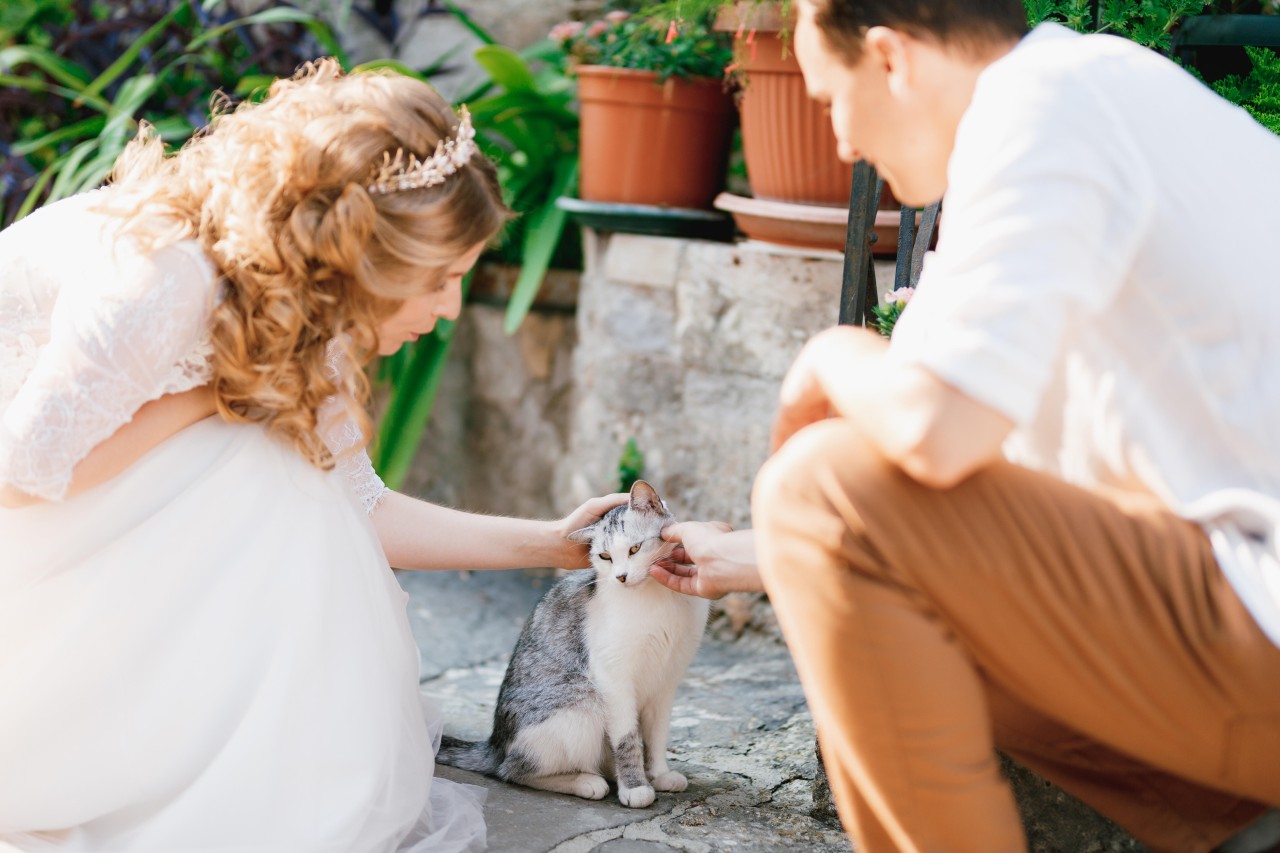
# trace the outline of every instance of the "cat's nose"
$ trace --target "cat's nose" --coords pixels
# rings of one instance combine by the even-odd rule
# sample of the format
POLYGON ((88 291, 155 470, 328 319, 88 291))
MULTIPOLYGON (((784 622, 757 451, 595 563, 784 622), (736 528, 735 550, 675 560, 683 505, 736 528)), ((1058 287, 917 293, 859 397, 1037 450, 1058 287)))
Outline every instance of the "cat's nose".
POLYGON ((627 575, 624 573, 620 573, 615 576, 618 581, 625 584, 627 580, 627 575))

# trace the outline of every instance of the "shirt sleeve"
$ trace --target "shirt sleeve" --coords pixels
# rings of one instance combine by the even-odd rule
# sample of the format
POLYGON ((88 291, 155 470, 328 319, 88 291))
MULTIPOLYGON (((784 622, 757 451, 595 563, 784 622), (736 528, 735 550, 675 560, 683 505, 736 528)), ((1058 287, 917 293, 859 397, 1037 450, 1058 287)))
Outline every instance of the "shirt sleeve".
POLYGON ((1152 191, 1148 167, 1119 117, 1112 115, 1104 95, 1065 74, 1037 74, 1007 69, 994 80, 983 79, 959 128, 950 164, 938 248, 929 258, 912 301, 895 327, 889 351, 890 363, 920 365, 960 391, 1024 425, 1034 418, 1069 329, 1105 307, 1116 295, 1139 248, 1150 214, 1152 191))
POLYGON ((51 315, 49 342, 42 348, 31 371, 0 420, 0 481, 31 495, 50 500, 62 499, 70 484, 74 467, 96 446, 129 421, 143 404, 162 395, 171 369, 207 336, 213 289, 211 270, 189 249, 177 244, 144 257, 119 244, 115 251, 116 267, 95 281, 65 282, 51 315))

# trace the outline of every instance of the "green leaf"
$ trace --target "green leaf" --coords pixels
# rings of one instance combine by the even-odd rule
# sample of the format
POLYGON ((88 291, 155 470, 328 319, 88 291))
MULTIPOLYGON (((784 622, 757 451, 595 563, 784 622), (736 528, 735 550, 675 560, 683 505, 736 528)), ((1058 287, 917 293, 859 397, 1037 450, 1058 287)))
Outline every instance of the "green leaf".
POLYGON ((494 82, 511 92, 532 92, 536 90, 534 77, 527 63, 514 51, 499 45, 489 45, 476 49, 474 56, 479 65, 487 71, 494 82))
POLYGON ((100 186, 109 177, 124 146, 111 149, 101 149, 93 159, 76 169, 69 183, 69 194, 73 195, 100 186))
MULTIPOLYGON (((397 372, 371 454, 375 468, 386 484, 393 489, 401 488, 430 418, 456 329, 455 321, 441 320, 431 335, 423 337, 414 345, 405 365, 397 372)), ((472 276, 470 272, 462 282, 464 304, 472 276)))
POLYGON ((185 1, 177 5, 152 26, 141 36, 122 52, 121 56, 88 85, 81 93, 80 98, 87 103, 92 98, 98 98, 104 90, 134 64, 144 49, 148 48, 153 42, 162 37, 169 25, 183 13, 189 11, 189 7, 185 1))
POLYGON ((564 59, 564 52, 560 44, 548 38, 545 38, 523 49, 520 53, 521 57, 528 62, 535 61, 551 64, 559 64, 564 59))
POLYGON ((535 84, 538 92, 549 98, 555 103, 562 106, 568 106, 576 95, 577 84, 575 80, 567 76, 557 68, 548 66, 540 69, 535 74, 535 84))
POLYGON ((105 145, 122 147, 125 135, 137 126, 134 116, 142 107, 159 86, 159 78, 152 74, 140 74, 124 81, 119 89, 116 100, 112 104, 108 119, 101 135, 105 145))
POLYGON ((392 59, 376 59, 358 65, 354 70, 358 72, 371 70, 388 69, 408 77, 414 78, 430 84, 426 76, 402 62, 392 59))
POLYGON ((494 37, 472 19, 467 13, 463 11, 451 0, 445 0, 444 6, 448 12, 479 40, 486 45, 497 45, 497 41, 494 37))
POLYGON ((167 142, 184 141, 190 137, 195 129, 191 123, 184 116, 177 115, 157 118, 151 122, 156 132, 163 141, 167 142))
POLYGON ((32 139, 20 140, 14 143, 11 148, 13 154, 21 156, 80 137, 93 137, 99 135, 106 123, 106 119, 102 116, 95 116, 66 126, 32 139))
POLYGON ((339 63, 340 67, 348 71, 352 68, 349 54, 345 50, 333 30, 323 21, 319 19, 314 19, 309 22, 305 22, 305 26, 323 49, 339 63))
POLYGON ((236 83, 233 89, 234 94, 240 97, 249 98, 259 92, 268 88, 276 79, 273 75, 261 74, 249 74, 240 78, 236 83))
POLYGON ((18 221, 30 213, 39 201, 46 187, 57 172, 59 162, 55 161, 42 171, 32 189, 27 195, 16 213, 13 221, 18 221))
POLYGON ((82 163, 99 149, 99 139, 93 139, 80 143, 53 163, 50 168, 56 176, 50 191, 49 203, 72 194, 77 172, 82 163))
POLYGON ((630 437, 627 442, 619 459, 618 466, 619 485, 618 492, 629 492, 635 482, 643 477, 645 465, 645 454, 639 449, 635 437, 630 437))
POLYGON ((556 205, 556 199, 563 195, 571 194, 577 179, 578 163, 577 158, 563 158, 557 165, 555 176, 546 203, 529 215, 523 243, 523 265, 512 292, 504 320, 504 330, 509 336, 517 330, 530 309, 550 266, 551 259, 563 233, 567 219, 566 211, 556 205))
POLYGON ((533 117, 548 119, 555 124, 567 129, 576 129, 580 123, 577 114, 570 110, 560 106, 532 91, 510 91, 471 103, 469 108, 478 125, 486 121, 502 121, 518 118, 527 119, 533 117))
POLYGON ((12 70, 24 64, 31 64, 43 71, 55 80, 73 90, 80 91, 90 83, 91 74, 81 66, 64 58, 45 48, 33 45, 17 45, 0 50, 0 70, 12 70))
POLYGON ((425 80, 432 77, 446 72, 447 65, 464 46, 461 42, 455 45, 433 61, 432 63, 424 68, 420 72, 420 77, 425 80))
POLYGON ((229 22, 202 32, 185 45, 188 52, 193 51, 235 29, 248 26, 263 24, 293 23, 310 24, 317 21, 315 15, 301 10, 285 7, 273 7, 229 22))
MULTIPOLYGON (((14 87, 41 93, 56 94, 68 100, 76 100, 79 96, 79 92, 56 84, 51 84, 39 79, 2 74, 0 74, 0 86, 14 87)), ((106 112, 110 105, 100 99, 91 105, 106 112)))

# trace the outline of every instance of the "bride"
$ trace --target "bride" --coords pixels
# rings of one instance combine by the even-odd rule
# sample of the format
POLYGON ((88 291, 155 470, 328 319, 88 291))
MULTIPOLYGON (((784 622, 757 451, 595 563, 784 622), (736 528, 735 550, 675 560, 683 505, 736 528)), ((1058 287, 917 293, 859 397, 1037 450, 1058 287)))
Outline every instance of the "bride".
POLYGON ((147 131, 125 150, 110 187, 47 206, 0 233, 0 780, 0 850, 284 853, 483 849, 482 791, 431 777, 440 721, 421 701, 404 596, 390 570, 586 566, 585 552, 563 535, 595 520, 625 496, 597 498, 556 522, 484 517, 444 509, 384 489, 363 449, 370 431, 364 366, 459 313, 461 278, 507 219, 492 165, 478 153, 465 111, 460 118, 426 85, 405 77, 343 73, 328 60, 273 85, 267 100, 216 116, 207 131, 171 158, 147 131))

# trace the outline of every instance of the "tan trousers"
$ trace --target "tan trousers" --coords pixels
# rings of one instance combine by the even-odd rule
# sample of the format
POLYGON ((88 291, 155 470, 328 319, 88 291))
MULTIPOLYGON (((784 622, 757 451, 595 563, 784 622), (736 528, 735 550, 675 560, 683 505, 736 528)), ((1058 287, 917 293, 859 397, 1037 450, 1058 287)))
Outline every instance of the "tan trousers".
POLYGON ((923 487, 865 447, 850 424, 834 419, 801 431, 759 473, 753 506, 762 575, 810 702, 839 813, 862 853, 894 851, 1000 853, 1026 850, 1023 832, 993 749, 999 748, 1109 816, 1158 853, 1209 850, 1280 800, 1280 651, 1262 634, 1223 578, 1202 531, 1152 502, 1087 492, 1028 469, 1002 463, 945 492, 923 487))

